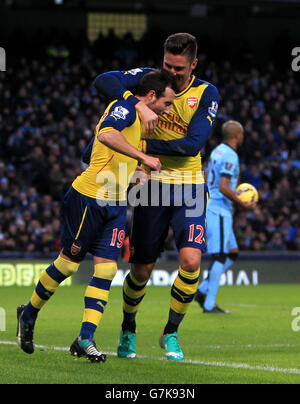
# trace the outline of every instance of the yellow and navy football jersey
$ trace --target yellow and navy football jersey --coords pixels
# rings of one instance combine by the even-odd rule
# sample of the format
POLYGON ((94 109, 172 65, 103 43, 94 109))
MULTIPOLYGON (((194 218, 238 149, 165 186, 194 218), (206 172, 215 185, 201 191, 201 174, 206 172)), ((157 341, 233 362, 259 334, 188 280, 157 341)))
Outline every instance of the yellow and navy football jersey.
MULTIPOLYGON (((188 87, 181 92, 177 93, 169 115, 159 116, 158 125, 152 133, 144 136, 146 140, 146 153, 160 158, 162 165, 162 169, 160 173, 152 177, 164 182, 201 184, 205 182, 202 173, 201 156, 200 151, 204 145, 210 133, 217 114, 219 99, 219 93, 215 86, 192 75, 188 87)), ((137 85, 143 76, 152 69, 146 68, 140 68, 122 72, 113 72, 105 73, 97 77, 94 84, 97 89, 108 96, 113 96, 126 99, 134 104, 135 100, 129 89, 137 85)))
POLYGON ((78 192, 84 195, 101 200, 114 201, 126 201, 126 193, 131 177, 135 171, 138 162, 134 159, 117 152, 106 146, 97 139, 99 134, 113 130, 118 130, 133 147, 138 148, 141 136, 141 128, 140 121, 134 106, 131 102, 124 100, 115 100, 109 104, 95 129, 95 135, 89 146, 89 166, 82 174, 75 179, 72 185, 78 192))

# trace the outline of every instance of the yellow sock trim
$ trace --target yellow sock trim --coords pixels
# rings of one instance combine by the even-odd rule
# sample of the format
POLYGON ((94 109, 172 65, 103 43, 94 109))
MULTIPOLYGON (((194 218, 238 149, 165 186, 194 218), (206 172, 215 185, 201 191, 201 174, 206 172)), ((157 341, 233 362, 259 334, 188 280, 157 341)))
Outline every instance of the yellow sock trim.
POLYGON ((59 283, 54 280, 48 275, 46 271, 43 271, 40 278, 40 281, 45 288, 46 289, 49 291, 54 293, 57 289, 59 285, 59 283))
MULTIPOLYGON (((117 262, 109 262, 107 263, 99 263, 94 266, 94 277, 112 281, 117 271, 117 262)), ((108 302, 110 290, 106 290, 95 287, 89 285, 86 290, 85 297, 91 298, 100 300, 96 303, 104 309, 105 305, 100 301, 108 302)), ((103 313, 97 310, 89 308, 85 308, 82 322, 89 322, 98 326, 101 320, 103 313)))
MULTIPOLYGON (((176 279, 175 278, 174 286, 178 289, 182 291, 187 294, 194 294, 196 291, 198 286, 198 282, 191 284, 184 282, 178 275, 176 279)), ((184 271, 180 268, 179 271, 180 275, 184 278, 188 280, 195 280, 199 278, 200 273, 200 269, 197 271, 193 273, 188 272, 184 271)))
POLYGON ((171 306, 170 306, 172 310, 179 314, 186 314, 190 305, 190 303, 184 303, 180 302, 177 300, 172 296, 171 297, 171 306))
POLYGON ((96 325, 97 327, 99 324, 103 313, 100 312, 96 310, 90 309, 86 309, 85 308, 82 322, 89 322, 96 325))
POLYGON ((180 267, 179 266, 179 271, 181 275, 185 278, 192 280, 198 278, 200 275, 200 268, 195 272, 189 272, 185 271, 180 267))
POLYGON ((144 289, 138 291, 134 291, 134 290, 130 288, 126 281, 125 280, 123 287, 125 294, 130 297, 134 299, 138 299, 139 298, 145 294, 145 288, 142 288, 144 289))
POLYGON ((132 314, 137 312, 139 308, 139 306, 133 306, 126 304, 128 303, 123 302, 123 310, 127 313, 132 314))
POLYGON ((184 282, 178 275, 176 278, 173 285, 176 289, 175 295, 178 295, 178 299, 177 299, 171 295, 171 309, 178 313, 182 314, 186 314, 191 302, 184 303, 184 302, 179 300, 182 299, 183 300, 193 296, 196 292, 199 284, 200 267, 196 272, 189 272, 185 271, 179 266, 179 272, 180 276, 188 281, 196 281, 192 283, 184 282))
POLYGON ((30 301, 33 307, 37 309, 41 309, 47 301, 40 298, 35 291, 34 291, 30 301))
POLYGON ((85 295, 85 297, 87 297, 104 300, 104 301, 108 301, 110 291, 97 288, 89 285, 86 290, 85 295))
POLYGON ((94 271, 94 276, 100 278, 109 280, 113 280, 117 272, 117 263, 115 262, 110 262, 108 263, 100 263, 95 265, 94 271))
POLYGON ((57 259, 54 261, 54 265, 64 276, 68 277, 76 273, 79 267, 80 263, 70 262, 72 261, 67 260, 59 255, 57 259))
POLYGON ((131 271, 130 274, 129 273, 131 279, 135 285, 140 286, 146 285, 148 281, 145 281, 141 282, 137 281, 133 274, 132 273, 131 271))
MULTIPOLYGON (((126 277, 123 286, 123 291, 125 295, 129 298, 133 300, 136 300, 140 298, 144 295, 146 294, 146 289, 147 281, 142 282, 138 282, 135 278, 131 272, 130 272, 129 276, 132 281, 136 286, 143 287, 142 289, 137 291, 133 289, 128 285, 126 277)), ((123 298, 123 309, 126 313, 130 313, 131 314, 137 312, 140 306, 141 302, 136 305, 132 305, 128 304, 123 298)))

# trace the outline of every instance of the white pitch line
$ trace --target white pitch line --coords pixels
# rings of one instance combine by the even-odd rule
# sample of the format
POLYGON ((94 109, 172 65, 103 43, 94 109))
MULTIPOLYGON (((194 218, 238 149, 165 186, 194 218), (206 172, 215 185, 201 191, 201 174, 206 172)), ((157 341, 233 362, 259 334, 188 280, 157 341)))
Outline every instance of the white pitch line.
POLYGON ((256 308, 260 308, 262 307, 266 309, 274 309, 287 310, 291 310, 291 306, 275 305, 268 305, 258 304, 260 305, 254 304, 234 304, 232 303, 227 305, 233 307, 250 308, 248 309, 256 308))
POLYGON ((245 345, 215 345, 203 346, 200 348, 207 349, 216 349, 214 350, 221 349, 248 349, 246 348, 253 349, 257 349, 262 348, 266 349, 279 348, 284 348, 299 347, 300 345, 300 344, 286 344, 260 345, 256 345, 249 344, 245 345))
MULTIPOLYGON (((255 366, 244 363, 231 363, 210 361, 191 360, 185 359, 177 363, 217 367, 223 367, 235 369, 239 369, 259 371, 263 371, 276 373, 295 374, 300 375, 300 369, 290 368, 279 368, 275 367, 263 366, 259 365, 255 366)), ((36 348, 41 349, 48 350, 65 351, 69 351, 69 348, 65 347, 46 346, 40 345, 35 345, 36 348)), ((138 354, 137 359, 144 359, 151 360, 166 361, 167 359, 163 357, 139 356, 138 354)), ((0 345, 9 345, 16 346, 17 344, 16 342, 8 341, 0 341, 0 345)), ((105 352, 109 356, 117 356, 117 354, 113 352, 105 352)))

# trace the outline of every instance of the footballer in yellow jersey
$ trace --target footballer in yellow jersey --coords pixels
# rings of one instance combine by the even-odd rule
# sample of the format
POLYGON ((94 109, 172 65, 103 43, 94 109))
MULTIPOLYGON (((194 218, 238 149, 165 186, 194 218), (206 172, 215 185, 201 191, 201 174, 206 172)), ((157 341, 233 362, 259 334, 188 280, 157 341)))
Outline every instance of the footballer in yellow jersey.
POLYGON ((143 149, 146 153, 160 158, 162 165, 161 171, 152 176, 148 184, 148 206, 136 206, 134 210, 131 243, 132 255, 130 259, 131 271, 124 282, 123 293, 124 297, 123 308, 124 316, 118 351, 119 357, 135 357, 135 316, 145 293, 146 284, 161 252, 170 226, 173 231, 179 258, 179 272, 171 289, 171 304, 168 321, 161 336, 160 345, 165 349, 168 360, 182 360, 184 356, 178 344, 177 330, 197 290, 202 253, 206 251, 206 211, 208 192, 202 173, 201 158, 201 150, 211 132, 218 110, 219 94, 215 86, 192 75, 197 63, 197 39, 188 33, 175 33, 165 40, 163 67, 175 76, 178 88, 174 103, 168 116, 155 117, 130 91, 145 74, 152 69, 146 68, 138 68, 123 72, 110 72, 100 75, 95 79, 94 86, 100 91, 108 96, 120 99, 126 99, 134 104, 147 130, 143 142, 143 149), (166 185, 170 186, 169 201, 165 203, 166 185), (190 209, 192 200, 196 209, 190 209), (159 203, 151 203, 154 199, 159 203), (129 339, 132 344, 125 343, 129 339), (182 189, 177 189, 181 183, 182 189), (180 195, 181 202, 177 203, 180 195), (159 198, 155 198, 157 192, 159 198))
POLYGON ((92 143, 91 159, 88 168, 79 176, 75 180, 71 186, 80 193, 89 197, 100 200, 121 201, 126 201, 126 192, 131 178, 136 169, 138 161, 121 153, 119 153, 102 143, 98 141, 98 136, 111 130, 117 129, 122 132, 122 136, 134 147, 138 149, 141 137, 141 129, 140 120, 135 110, 134 106, 127 101, 120 101, 114 100, 106 109, 95 130, 95 137, 92 143))
MULTIPOLYGON (((94 341, 94 333, 101 319, 108 300, 111 283, 117 271, 117 260, 125 238, 126 204, 122 203, 126 198, 126 191, 130 178, 139 161, 151 169, 158 170, 162 167, 158 158, 149 156, 138 150, 141 135, 140 120, 133 104, 125 100, 117 100, 110 103, 96 128, 94 138, 91 142, 89 155, 90 165, 74 182, 66 194, 62 204, 61 251, 57 259, 43 272, 29 303, 18 307, 17 311, 18 325, 18 342, 24 352, 31 354, 34 353, 33 332, 38 313, 63 281, 77 271, 80 263, 89 251, 94 257, 94 274, 87 288, 84 299, 85 307, 80 333, 69 349, 71 354, 78 357, 83 356, 93 362, 104 362, 107 356, 99 351, 94 341), (103 185, 98 176, 105 172, 107 188, 102 192, 103 185), (122 171, 118 168, 122 164, 122 171), (98 203, 104 200, 105 204, 98 203)), ((149 73, 141 79, 136 92, 137 97, 157 114, 169 113, 176 92, 176 83, 172 74, 164 70, 149 73)))
MULTIPOLYGON (((211 84, 205 81, 199 79, 192 75, 186 88, 177 93, 169 115, 159 116, 156 128, 151 132, 144 135, 144 149, 148 154, 155 155, 159 155, 162 163, 162 168, 159 179, 163 181, 166 178, 181 177, 181 173, 189 171, 191 176, 189 180, 192 183, 204 183, 204 179, 202 175, 197 173, 202 171, 200 151, 204 145, 210 133, 217 114, 219 99, 219 95, 217 89, 211 84)), ((104 88, 112 94, 122 94, 134 103, 136 101, 130 92, 122 87, 118 90, 118 86, 125 86, 129 88, 145 74, 152 70, 148 68, 139 68, 124 72, 112 72, 101 75, 95 80, 95 84, 103 92, 104 88), (106 81, 111 85, 109 89, 103 85, 106 81)))

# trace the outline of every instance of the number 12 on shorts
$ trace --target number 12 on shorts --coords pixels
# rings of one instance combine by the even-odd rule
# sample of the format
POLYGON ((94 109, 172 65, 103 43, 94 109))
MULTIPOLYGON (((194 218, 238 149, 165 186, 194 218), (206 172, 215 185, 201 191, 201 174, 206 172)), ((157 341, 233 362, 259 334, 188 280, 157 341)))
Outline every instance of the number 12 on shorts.
POLYGON ((196 226, 193 224, 189 226, 189 237, 188 241, 191 242, 195 242, 201 244, 203 243, 204 228, 200 225, 196 225, 196 226), (199 230, 199 234, 194 234, 197 233, 198 233, 199 230), (195 226, 196 228, 196 232, 195 231, 195 226))
POLYGON ((125 238, 125 234, 124 230, 117 231, 120 229, 114 227, 111 241, 110 246, 115 247, 113 246, 117 246, 117 248, 121 248, 123 245, 125 238))

